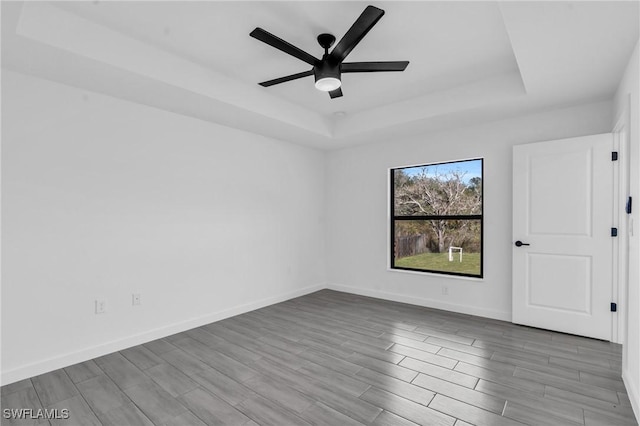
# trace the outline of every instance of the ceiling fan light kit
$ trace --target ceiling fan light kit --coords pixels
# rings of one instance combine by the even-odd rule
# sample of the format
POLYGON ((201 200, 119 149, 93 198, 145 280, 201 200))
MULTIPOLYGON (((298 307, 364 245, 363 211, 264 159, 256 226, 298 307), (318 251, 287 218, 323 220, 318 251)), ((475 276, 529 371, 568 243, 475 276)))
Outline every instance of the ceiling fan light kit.
POLYGON ((325 33, 321 34, 317 37, 318 43, 325 49, 321 60, 266 31, 258 27, 251 32, 250 36, 299 59, 314 67, 310 70, 301 72, 287 76, 259 83, 262 87, 266 87, 313 75, 316 88, 321 91, 328 92, 332 99, 342 96, 341 73, 404 71, 408 65, 409 61, 394 61, 360 62, 345 63, 344 60, 353 49, 364 37, 384 14, 384 10, 368 5, 362 13, 332 51, 330 54, 328 49, 333 46, 336 39, 333 35, 325 33))
POLYGON ((341 80, 336 77, 326 77, 318 78, 316 75, 316 80, 315 85, 316 89, 321 91, 328 92, 338 89, 341 85, 341 80))

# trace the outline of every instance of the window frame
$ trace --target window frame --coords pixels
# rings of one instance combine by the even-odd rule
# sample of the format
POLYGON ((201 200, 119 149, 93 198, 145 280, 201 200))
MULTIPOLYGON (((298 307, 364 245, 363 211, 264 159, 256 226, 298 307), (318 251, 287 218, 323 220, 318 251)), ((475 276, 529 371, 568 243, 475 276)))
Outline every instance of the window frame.
POLYGON ((484 279, 484 186, 484 158, 480 157, 467 159, 419 164, 415 165, 402 166, 389 168, 388 172, 389 192, 389 245, 389 270, 394 271, 399 271, 423 274, 432 274, 471 279, 484 279), (452 164, 479 160, 480 162, 482 189, 480 215, 435 215, 413 216, 395 216, 395 195, 394 174, 396 170, 452 164), (480 270, 479 274, 473 274, 435 270, 404 267, 395 266, 395 220, 480 220, 480 270))

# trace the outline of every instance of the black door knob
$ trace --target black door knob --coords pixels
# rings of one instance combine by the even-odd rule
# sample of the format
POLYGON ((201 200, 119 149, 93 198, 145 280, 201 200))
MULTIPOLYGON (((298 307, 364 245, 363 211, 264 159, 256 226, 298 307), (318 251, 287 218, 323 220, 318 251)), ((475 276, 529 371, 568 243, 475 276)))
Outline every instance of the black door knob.
POLYGON ((531 244, 525 243, 523 243, 523 242, 519 240, 515 242, 515 245, 518 247, 524 246, 528 246, 531 244))

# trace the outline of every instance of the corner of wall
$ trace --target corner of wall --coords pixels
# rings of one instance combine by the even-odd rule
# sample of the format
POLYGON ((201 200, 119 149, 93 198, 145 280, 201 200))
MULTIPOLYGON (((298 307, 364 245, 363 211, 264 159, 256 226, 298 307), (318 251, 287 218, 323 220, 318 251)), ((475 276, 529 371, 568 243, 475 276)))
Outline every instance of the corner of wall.
POLYGON ((629 372, 623 371, 622 378, 630 401, 632 406, 633 411, 636 417, 636 420, 640 422, 640 393, 635 383, 628 373, 629 372))

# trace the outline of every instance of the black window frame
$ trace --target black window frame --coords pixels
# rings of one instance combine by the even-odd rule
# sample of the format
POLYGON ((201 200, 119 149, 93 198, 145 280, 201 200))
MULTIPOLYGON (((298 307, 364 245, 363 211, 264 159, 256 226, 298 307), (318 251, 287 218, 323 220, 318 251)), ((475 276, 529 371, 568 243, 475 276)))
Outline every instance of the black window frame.
POLYGON ((390 262, 390 269, 395 270, 463 277, 468 277, 482 279, 484 276, 484 159, 483 157, 460 160, 430 163, 390 168, 389 170, 390 194, 390 250, 389 254, 390 262), (478 215, 451 215, 395 216, 395 189, 394 174, 396 170, 460 163, 479 160, 481 163, 481 180, 482 184, 481 205, 481 213, 478 215), (395 266, 395 222, 398 220, 480 220, 480 274, 473 274, 436 270, 432 270, 404 267, 395 266))

